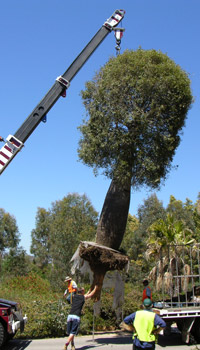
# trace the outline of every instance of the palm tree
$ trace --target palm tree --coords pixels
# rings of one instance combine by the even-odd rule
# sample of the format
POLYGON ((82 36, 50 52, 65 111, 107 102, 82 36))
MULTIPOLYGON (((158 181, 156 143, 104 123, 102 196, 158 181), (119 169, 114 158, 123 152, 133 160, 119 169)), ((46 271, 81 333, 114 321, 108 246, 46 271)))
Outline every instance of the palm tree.
POLYGON ((150 272, 149 276, 154 282, 156 290, 161 290, 166 292, 170 292, 170 294, 176 294, 177 291, 180 292, 181 288, 187 289, 189 279, 184 275, 190 274, 190 268, 188 264, 186 264, 183 256, 183 248, 195 242, 195 239, 191 238, 193 233, 185 224, 183 220, 176 220, 174 215, 168 213, 165 220, 161 219, 157 220, 150 226, 148 231, 150 235, 147 241, 147 248, 146 255, 147 259, 153 258, 157 260, 155 265, 150 272), (184 278, 173 278, 181 273, 180 271, 183 271, 184 278))

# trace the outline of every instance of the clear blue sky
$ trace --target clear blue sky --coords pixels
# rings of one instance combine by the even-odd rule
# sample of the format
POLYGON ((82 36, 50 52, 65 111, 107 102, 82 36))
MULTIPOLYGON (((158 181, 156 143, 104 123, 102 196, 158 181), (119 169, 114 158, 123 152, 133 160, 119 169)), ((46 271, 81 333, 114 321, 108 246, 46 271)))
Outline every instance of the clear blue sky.
MULTIPOLYGON (((200 191, 199 175, 200 171, 199 153, 200 145, 200 45, 199 41, 200 31, 200 0, 194 0, 84 0, 28 0, 9 0, 0 2, 0 41, 1 45, 0 84, 0 135, 5 138, 10 134, 14 134, 26 118, 54 83, 55 79, 64 72, 115 9, 122 8, 126 13, 123 23, 125 31, 121 46, 122 53, 125 49, 136 49, 140 46, 144 49, 155 49, 167 54, 190 75, 192 89, 195 100, 189 113, 182 137, 182 141, 176 153, 174 164, 179 166, 178 170, 171 172, 165 184, 157 194, 158 198, 163 201, 164 206, 168 205, 170 194, 183 201, 188 198, 195 202, 200 191)), ((48 115, 46 124, 41 123, 26 142, 24 147, 0 177, 0 207, 15 216, 21 235, 21 245, 29 252, 31 237, 30 233, 35 226, 35 216, 38 207, 49 208, 54 201, 61 199, 69 193, 76 192, 80 194, 86 194, 97 211, 100 213, 110 181, 101 176, 95 178, 92 170, 78 161, 77 150, 79 135, 77 128, 81 123, 85 113, 80 95, 86 81, 92 79, 95 73, 111 56, 115 55, 115 39, 112 31, 73 80, 65 98, 60 98, 48 115)), ((130 211, 132 215, 137 213, 138 206, 151 194, 142 188, 139 192, 132 191, 130 211)))

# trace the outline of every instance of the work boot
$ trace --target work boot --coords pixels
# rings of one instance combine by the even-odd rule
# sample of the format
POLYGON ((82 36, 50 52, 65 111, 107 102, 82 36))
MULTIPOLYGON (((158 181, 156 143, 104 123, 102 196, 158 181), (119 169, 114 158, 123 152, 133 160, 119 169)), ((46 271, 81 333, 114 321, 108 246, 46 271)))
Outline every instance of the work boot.
POLYGON ((71 350, 75 350, 75 345, 72 345, 71 348, 71 350))
POLYGON ((66 343, 63 348, 63 350, 67 350, 68 346, 66 343))

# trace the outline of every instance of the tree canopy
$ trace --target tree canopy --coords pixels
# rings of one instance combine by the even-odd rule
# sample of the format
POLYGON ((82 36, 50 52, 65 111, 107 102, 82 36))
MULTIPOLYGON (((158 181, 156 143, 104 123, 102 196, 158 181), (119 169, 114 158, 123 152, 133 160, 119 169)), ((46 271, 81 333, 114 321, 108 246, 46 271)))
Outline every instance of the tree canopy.
POLYGON ((180 133, 185 123, 186 116, 192 102, 192 96, 190 86, 190 81, 186 72, 165 54, 154 50, 148 50, 138 49, 137 51, 127 50, 123 54, 110 59, 100 70, 91 81, 87 81, 85 89, 82 93, 82 97, 89 119, 85 119, 80 127, 81 135, 78 152, 80 159, 89 166, 93 167, 96 175, 99 170, 108 177, 121 182, 131 179, 132 187, 146 185, 155 188, 159 186, 162 179, 165 179, 171 167, 171 163, 176 149, 180 142, 180 133))
POLYGON ((18 246, 19 240, 19 232, 15 217, 8 213, 3 209, 0 208, 0 252, 1 256, 5 251, 6 249, 15 248, 18 246))
POLYGON ((34 260, 36 265, 40 269, 46 270, 48 267, 51 278, 52 285, 57 286, 62 284, 64 276, 70 273, 70 261, 81 240, 94 240, 98 214, 93 207, 86 195, 80 195, 76 193, 72 193, 65 196, 62 200, 58 200, 52 203, 51 207, 47 210, 43 208, 38 208, 36 219, 36 226, 34 230, 32 230, 32 238, 31 251, 34 255, 34 260))
POLYGON ((43 208, 39 208, 37 209, 36 220, 36 228, 31 231, 32 242, 31 243, 30 251, 35 257, 35 261, 38 266, 39 267, 43 269, 43 268, 47 267, 50 261, 51 261, 50 252, 50 221, 50 215, 49 211, 43 208))

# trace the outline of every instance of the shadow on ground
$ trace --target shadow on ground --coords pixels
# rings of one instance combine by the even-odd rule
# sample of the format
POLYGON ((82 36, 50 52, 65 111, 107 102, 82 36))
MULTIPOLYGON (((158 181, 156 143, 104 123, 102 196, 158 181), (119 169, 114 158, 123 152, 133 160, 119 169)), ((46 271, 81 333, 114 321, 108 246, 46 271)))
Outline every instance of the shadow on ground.
POLYGON ((109 332, 107 338, 105 335, 103 338, 101 337, 98 338, 98 335, 95 336, 95 342, 99 344, 118 344, 131 344, 132 342, 132 335, 130 334, 125 334, 127 333, 121 334, 116 334, 116 336, 114 337, 109 337, 109 332))
MULTIPOLYGON (((132 344, 132 335, 133 334, 124 332, 124 333, 121 332, 117 334, 113 337, 114 336, 111 337, 109 332, 108 332, 106 337, 106 333, 104 333, 104 337, 102 337, 102 336, 97 334, 94 336, 94 340, 97 348, 101 346, 112 344, 113 345, 123 345, 132 344)), ((158 345, 161 347, 172 347, 184 345, 186 344, 182 341, 181 334, 177 329, 172 329, 171 335, 167 336, 163 335, 159 335, 158 341, 158 345)), ((93 345, 86 345, 78 349, 81 350, 86 350, 92 348, 94 348, 94 342, 93 345)), ((196 343, 196 342, 188 344, 189 345, 193 344, 195 347, 196 343)))
POLYGON ((184 345, 186 344, 182 341, 181 336, 181 334, 177 334, 173 333, 169 336, 159 335, 158 341, 158 345, 160 345, 162 347, 171 346, 175 346, 184 345))
POLYGON ((1 350, 23 350, 27 348, 31 342, 31 340, 24 340, 14 339, 12 340, 11 340, 2 347, 1 350))
POLYGON ((79 350, 86 350, 92 348, 97 348, 111 344, 114 345, 118 345, 123 344, 121 345, 128 344, 132 345, 132 335, 130 334, 123 333, 121 332, 117 334, 114 331, 115 336, 109 336, 113 333, 111 332, 107 332, 109 333, 104 332, 102 338, 102 333, 100 334, 95 334, 94 336, 94 340, 91 345, 90 342, 91 344, 91 340, 88 340, 88 344, 81 347, 78 347, 79 350))

